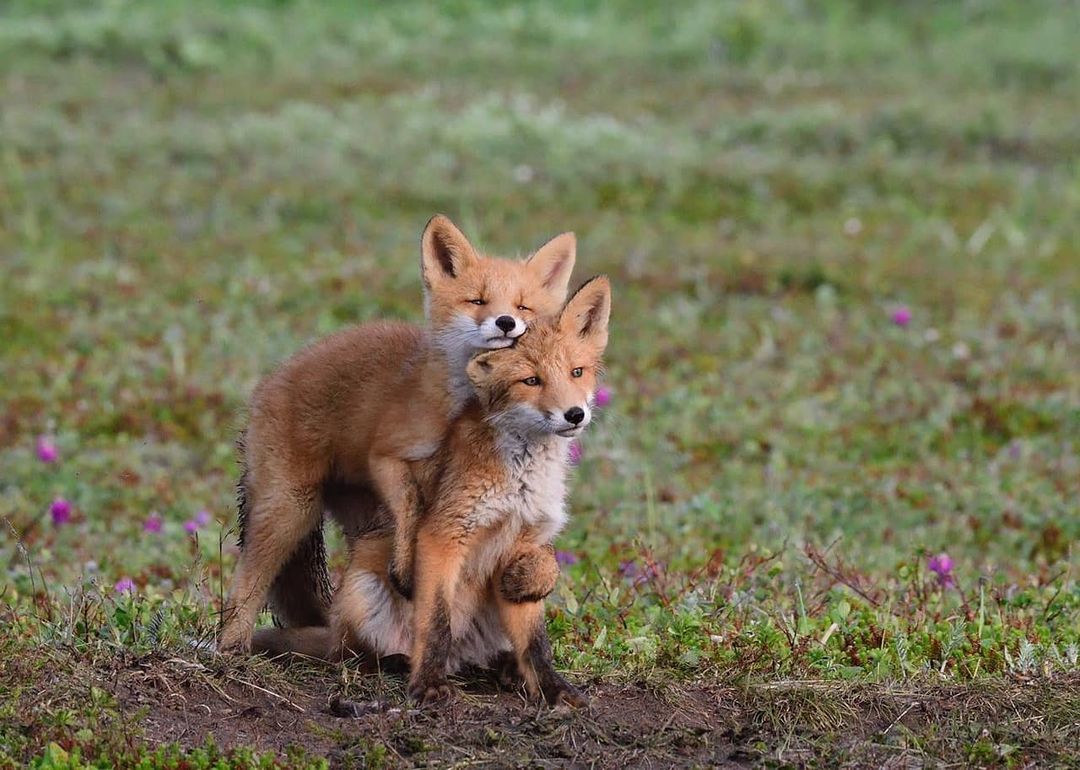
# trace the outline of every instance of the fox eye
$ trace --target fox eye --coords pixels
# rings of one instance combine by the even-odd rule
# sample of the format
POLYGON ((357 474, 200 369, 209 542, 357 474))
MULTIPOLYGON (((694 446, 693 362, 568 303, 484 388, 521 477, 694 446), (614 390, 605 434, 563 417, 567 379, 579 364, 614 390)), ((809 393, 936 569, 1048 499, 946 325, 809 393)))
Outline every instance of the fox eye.
POLYGON ((522 305, 518 305, 517 308, 519 311, 526 312, 530 312, 533 310, 532 309, 526 306, 522 305))
POLYGON ((540 386, 541 382, 540 378, 536 376, 530 376, 530 377, 523 379, 522 383, 528 386, 540 386))
POLYGON ((583 367, 578 367, 573 369, 571 373, 574 378, 579 378, 583 375, 583 367))
POLYGON ((480 306, 487 305, 486 300, 480 298, 468 300, 469 303, 475 305, 480 306))

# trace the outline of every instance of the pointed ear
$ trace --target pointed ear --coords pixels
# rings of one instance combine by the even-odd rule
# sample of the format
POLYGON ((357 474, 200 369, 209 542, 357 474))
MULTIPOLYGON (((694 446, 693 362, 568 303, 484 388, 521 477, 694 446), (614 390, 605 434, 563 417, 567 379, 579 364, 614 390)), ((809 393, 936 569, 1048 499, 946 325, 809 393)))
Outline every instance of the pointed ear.
POLYGON ((562 302, 566 295, 569 282, 576 258, 576 236, 570 231, 554 237, 538 249, 527 261, 528 269, 557 302, 562 302))
POLYGON ((499 351, 488 351, 476 355, 471 358, 466 367, 466 373, 470 381, 474 387, 479 387, 485 383, 494 369, 493 357, 499 351))
POLYGON ((598 276, 589 280, 577 290, 560 313, 559 324, 562 330, 575 334, 593 344, 601 351, 606 347, 608 336, 608 325, 611 303, 611 292, 609 279, 605 276, 598 276))
POLYGON ((422 274, 425 287, 429 289, 436 283, 442 280, 455 278, 469 265, 477 259, 476 252, 464 234, 445 215, 437 214, 429 221, 421 237, 422 274))

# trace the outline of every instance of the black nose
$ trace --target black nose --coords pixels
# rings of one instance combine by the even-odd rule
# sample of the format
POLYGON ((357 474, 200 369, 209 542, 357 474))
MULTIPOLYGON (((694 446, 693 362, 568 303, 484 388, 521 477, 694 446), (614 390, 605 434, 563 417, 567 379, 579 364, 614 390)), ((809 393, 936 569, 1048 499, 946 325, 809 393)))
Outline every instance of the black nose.
POLYGON ((567 410, 564 415, 565 419, 570 423, 576 425, 580 424, 583 420, 585 416, 584 410, 580 407, 575 406, 567 410))
POLYGON ((506 315, 498 317, 495 321, 495 325, 506 334, 508 334, 513 331, 517 324, 516 320, 512 316, 506 315))

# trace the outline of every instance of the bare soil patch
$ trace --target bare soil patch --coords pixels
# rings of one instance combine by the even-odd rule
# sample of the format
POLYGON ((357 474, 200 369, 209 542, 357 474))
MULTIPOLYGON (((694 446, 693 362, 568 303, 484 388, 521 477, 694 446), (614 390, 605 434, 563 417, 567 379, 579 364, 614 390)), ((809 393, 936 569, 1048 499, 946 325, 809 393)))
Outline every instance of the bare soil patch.
POLYGON ((516 693, 497 692, 482 679, 468 679, 454 701, 423 712, 407 706, 397 677, 361 676, 347 670, 292 666, 267 680, 266 671, 239 671, 177 658, 148 657, 134 662, 116 676, 110 688, 124 713, 141 715, 144 740, 200 746, 209 734, 222 746, 244 745, 283 753, 293 747, 328 758, 333 767, 410 766, 533 767, 742 767, 763 764, 881 766, 917 765, 931 758, 980 766, 1015 764, 1059 765, 1080 761, 1080 679, 1015 681, 993 680, 963 684, 923 681, 888 684, 856 684, 820 681, 763 682, 726 686, 697 683, 584 683, 592 705, 583 711, 555 710, 528 704, 516 693))

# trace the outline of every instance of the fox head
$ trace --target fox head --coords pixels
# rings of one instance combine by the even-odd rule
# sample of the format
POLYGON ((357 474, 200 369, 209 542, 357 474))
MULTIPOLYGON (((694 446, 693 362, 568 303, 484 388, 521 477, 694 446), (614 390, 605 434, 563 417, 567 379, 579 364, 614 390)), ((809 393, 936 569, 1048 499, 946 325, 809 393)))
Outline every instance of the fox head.
POLYGON ((477 354, 469 363, 466 371, 489 421, 523 435, 555 435, 570 437, 580 434, 590 422, 605 347, 607 343, 611 298, 609 280, 600 275, 585 283, 571 298, 556 317, 536 322, 512 348, 477 354))
POLYGON ((564 233, 552 239, 524 261, 500 259, 480 255, 456 226, 446 216, 436 215, 427 224, 421 239, 422 267, 426 314, 437 343, 449 353, 467 356, 479 350, 510 347, 535 320, 555 315, 563 304, 576 255, 576 241, 573 233, 564 233))

